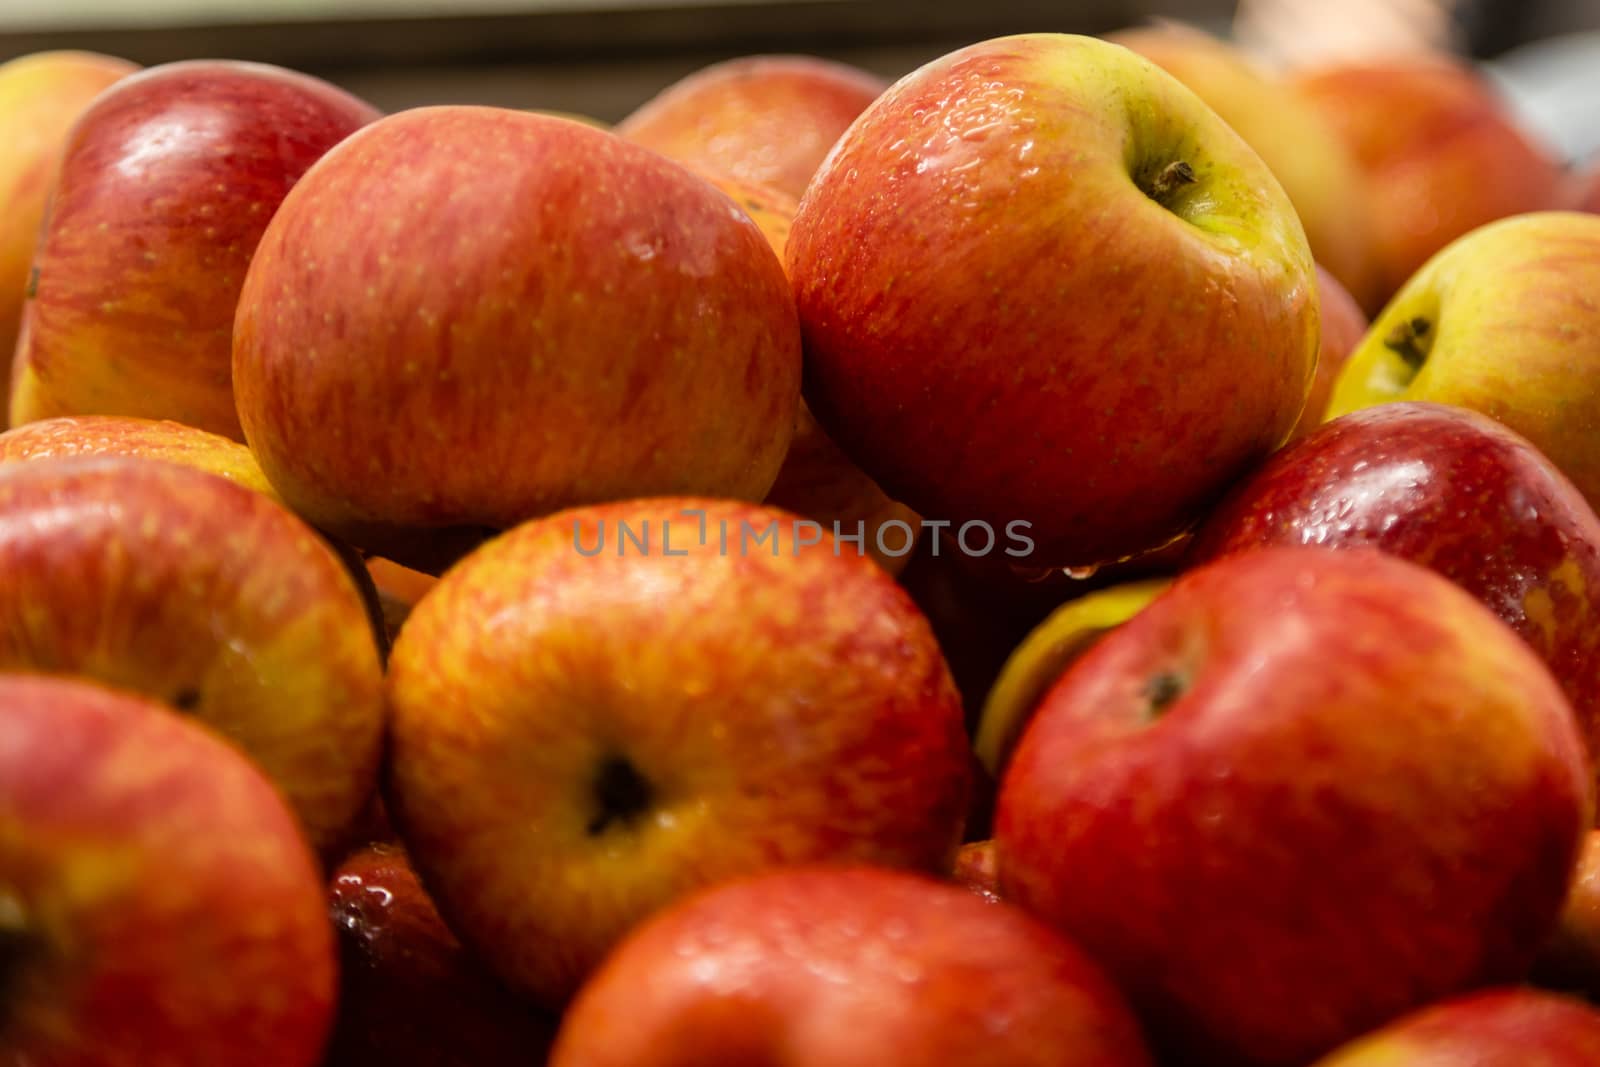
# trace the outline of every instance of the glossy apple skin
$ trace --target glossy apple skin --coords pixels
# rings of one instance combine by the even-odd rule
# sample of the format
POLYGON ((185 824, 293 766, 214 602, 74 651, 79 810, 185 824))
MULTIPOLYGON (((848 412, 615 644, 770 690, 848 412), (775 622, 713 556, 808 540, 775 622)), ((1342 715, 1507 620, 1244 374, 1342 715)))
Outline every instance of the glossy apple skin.
POLYGON ((1317 288, 1320 318, 1320 340, 1318 362, 1310 391, 1300 418, 1290 436, 1290 442, 1303 437, 1323 422, 1339 373, 1364 338, 1369 327, 1368 319, 1355 300, 1339 281, 1319 265, 1317 269, 1317 288))
MULTIPOLYGON (((831 532, 863 536, 857 551, 867 554, 892 574, 899 574, 910 561, 918 538, 920 520, 911 510, 893 501, 829 438, 802 399, 799 405, 794 435, 777 476, 765 499, 765 503, 814 519, 831 532)), ((735 201, 758 226, 781 261, 798 203, 785 193, 704 172, 704 178, 735 201)))
POLYGON ((316 1067, 333 1015, 335 958, 318 870, 292 815, 270 783, 230 745, 148 701, 81 681, 0 673, 0 899, 8 916, 0 935, 6 995, 0 1056, 6 1063, 92 1067, 316 1067))
POLYGON ((378 652, 362 599, 341 561, 309 527, 269 499, 210 474, 172 464, 125 458, 74 457, 0 466, 0 670, 31 670, 87 676, 167 702, 237 743, 284 792, 319 849, 335 847, 375 786, 384 716, 378 652))
POLYGON ((11 359, 15 348, 23 301, 40 225, 65 142, 75 119, 103 89, 139 69, 136 65, 114 57, 79 51, 53 51, 26 55, 0 65, 0 141, 7 149, 0 161, 0 232, 0 426, 8 409, 11 359))
POLYGON ((1600 998, 1600 830, 1594 830, 1587 836, 1555 934, 1542 952, 1534 975, 1542 985, 1581 992, 1592 999, 1600 998))
POLYGON ((727 877, 781 864, 851 860, 943 872, 955 856, 969 793, 970 758, 957 694, 929 626, 907 596, 879 567, 826 541, 800 549, 789 512, 722 501, 666 498, 574 509, 520 526, 462 561, 419 603, 396 641, 387 682, 392 717, 386 794, 390 812, 425 882, 454 930, 510 983, 557 1007, 634 923, 685 892, 727 877), (642 786, 637 807, 606 821, 606 767, 621 767, 642 786), (780 547, 740 547, 741 522, 762 531, 776 521, 780 547), (647 519, 653 531, 650 554, 617 544, 621 522, 637 534, 647 519), (699 520, 685 509, 704 510, 706 543, 698 542, 699 520), (718 531, 730 531, 726 555, 718 531))
POLYGON ((1291 79, 1295 95, 1311 104, 1347 147, 1366 176, 1379 283, 1363 307, 1374 315, 1429 258, 1456 238, 1497 219, 1559 206, 1562 172, 1552 153, 1529 137, 1485 79, 1467 65, 1442 56, 1408 56, 1337 64, 1304 72, 1291 79))
POLYGON ((35 259, 37 279, 27 304, 11 408, 12 425, 57 415, 119 414, 172 419, 242 440, 230 381, 231 331, 241 285, 260 236, 285 195, 314 161, 344 137, 378 116, 369 105, 318 79, 267 65, 205 60, 166 64, 125 79, 86 110, 68 142, 35 259))
POLYGON ((617 135, 674 159, 744 182, 769 186, 798 200, 829 150, 853 120, 888 87, 883 79, 845 64, 807 56, 763 55, 744 57, 711 65, 672 84, 617 125, 617 135))
POLYGON ((1378 298, 1372 233, 1374 220, 1367 205, 1366 180, 1346 147, 1312 107, 1285 89, 1278 77, 1256 65, 1241 49, 1197 29, 1174 22, 1115 32, 1107 38, 1149 59, 1188 86, 1259 153, 1283 186, 1303 224, 1314 258, 1346 287, 1373 302, 1378 298))
POLYGON ((1537 212, 1495 222, 1460 238, 1428 262, 1385 308, 1339 374, 1327 417, 1398 399, 1455 404, 1488 414, 1528 439, 1572 480, 1595 508, 1600 509, 1600 448, 1594 430, 1600 423, 1600 306, 1592 297, 1600 288, 1600 216, 1574 212, 1537 212), (1419 371, 1390 345, 1397 331, 1418 320, 1427 324, 1419 371))
POLYGON ((1409 1009, 1487 983, 1520 980, 1556 919, 1592 806, 1589 761, 1570 706, 1538 657, 1474 598, 1429 570, 1369 549, 1333 552, 1279 547, 1235 556, 1185 573, 1164 595, 1095 645, 1068 669, 1037 710, 1002 780, 995 833, 1003 893, 1083 945, 1129 996, 1155 1044, 1187 1066, 1296 1067, 1409 1009), (1175 697, 1158 715, 1149 692, 1163 676, 1179 681, 1175 697))
POLYGON ((1151 1061, 1130 1011, 1093 963, 1059 936, 1015 909, 988 904, 964 890, 909 873, 859 867, 775 871, 709 889, 663 912, 627 939, 579 995, 562 1026, 551 1067, 688 1067, 708 1063, 851 1067, 894 1063, 899 1067, 1148 1067, 1151 1061))
POLYGON ((246 446, 230 438, 168 420, 155 420, 129 416, 64 416, 27 423, 0 434, 0 464, 77 456, 119 456, 159 460, 196 468, 219 476, 276 500, 276 494, 246 446))
POLYGON ((1572 483, 1526 440, 1483 414, 1445 405, 1406 402, 1378 406, 1340 417, 1272 457, 1215 509, 1196 539, 1190 559, 1195 563, 1265 546, 1373 547, 1437 571, 1480 600, 1538 653, 1567 694, 1592 753, 1600 749, 1600 520, 1572 483))
POLYGON ((1123 558, 1164 544, 1192 524, 1227 484, 1284 440, 1301 412, 1314 368, 1318 330, 1311 258, 1300 225, 1282 189, 1252 149, 1175 79, 1123 48, 1090 38, 1040 33, 992 40, 956 51, 902 79, 852 124, 803 197, 787 250, 806 346, 806 397, 823 428, 888 494, 924 516, 954 521, 1029 522, 1036 566, 1085 565, 1123 558), (1135 185, 1182 162, 1197 179, 1173 194, 1174 213, 1135 185))
POLYGON ((541 1063, 554 1035, 557 1022, 510 993, 466 950, 444 924, 399 846, 371 846, 357 852, 341 863, 330 884, 330 908, 340 947, 339 1012, 325 1067, 509 1067, 541 1063))
POLYGON ((995 904, 1001 901, 998 868, 998 854, 993 838, 965 843, 958 853, 951 877, 956 884, 964 886, 982 899, 995 904))
POLYGON ((239 302, 233 371, 244 430, 267 476, 302 516, 353 543, 407 565, 419 563, 416 541, 498 530, 566 506, 639 496, 699 493, 758 501, 770 488, 792 435, 800 381, 796 316, 781 265, 751 219, 697 176, 645 149, 580 123, 503 109, 447 106, 411 110, 369 126, 321 161, 291 193, 263 237, 239 302))
POLYGON ((1575 1067, 1600 1064, 1600 1012, 1579 1001, 1531 989, 1493 989, 1452 999, 1406 1016, 1319 1061, 1313 1067, 1575 1067))

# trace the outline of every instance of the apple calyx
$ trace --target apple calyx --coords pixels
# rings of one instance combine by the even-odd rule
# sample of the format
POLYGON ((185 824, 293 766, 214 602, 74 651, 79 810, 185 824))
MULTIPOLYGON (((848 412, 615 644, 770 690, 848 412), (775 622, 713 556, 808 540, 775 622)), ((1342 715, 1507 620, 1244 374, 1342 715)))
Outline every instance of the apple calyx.
POLYGON ((1403 360, 1413 375, 1420 371, 1428 355, 1432 339, 1432 325, 1427 318, 1416 316, 1404 320, 1397 324, 1384 339, 1384 346, 1394 352, 1403 360))
POLYGON ((601 836, 615 824, 631 825, 650 808, 654 795, 654 789, 630 760, 613 754, 602 761, 594 778, 593 791, 596 813, 587 826, 587 833, 592 837, 601 836))
POLYGON ((1187 690, 1187 680, 1176 671, 1167 670, 1157 673, 1149 678, 1144 689, 1144 696, 1147 702, 1146 721, 1152 722, 1160 718, 1187 690))
POLYGON ((1171 209, 1176 195, 1188 186, 1194 184, 1198 179, 1193 167, 1187 162, 1182 160, 1176 160, 1168 163, 1152 176, 1147 175, 1145 179, 1138 184, 1148 197, 1164 207, 1171 209))

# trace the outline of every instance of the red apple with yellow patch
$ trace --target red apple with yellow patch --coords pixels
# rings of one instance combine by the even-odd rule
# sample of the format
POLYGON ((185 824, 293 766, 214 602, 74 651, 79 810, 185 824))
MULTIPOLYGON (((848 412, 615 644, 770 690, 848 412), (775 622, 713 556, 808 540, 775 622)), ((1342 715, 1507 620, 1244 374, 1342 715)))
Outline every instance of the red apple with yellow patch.
POLYGON ((378 116, 369 105, 318 79, 272 66, 226 61, 191 61, 162 65, 126 79, 98 97, 80 119, 68 140, 37 249, 18 354, 10 412, 12 425, 57 415, 118 414, 170 419, 242 439, 230 381, 231 331, 241 285, 260 236, 285 195, 312 163, 344 137, 378 116))
POLYGON ((806 348, 806 399, 824 429, 888 494, 927 518, 988 524, 997 537, 1021 523, 1033 543, 1032 566, 1081 566, 1123 559, 1162 546, 1186 531, 1231 481, 1288 438, 1309 391, 1319 341, 1313 263, 1301 226, 1283 189, 1254 151, 1186 87, 1130 50, 1089 37, 1037 34, 996 39, 958 50, 909 74, 871 105, 844 134, 805 193, 787 247, 806 348))
POLYGON ((1587 836, 1555 934, 1542 952, 1534 976, 1542 984, 1557 988, 1578 991, 1592 998, 1600 998, 1600 830, 1592 830, 1587 836))
POLYGON ((1600 1062, 1600 1011, 1579 1001, 1533 990, 1509 988, 1484 991, 1443 1002, 1404 1017, 1316 1062, 1313 1067, 1572 1067, 1587 1067, 1600 1062))
POLYGON ((1297 1067, 1405 1012, 1477 986, 1521 980, 1554 924, 1592 811, 1592 772, 1572 709, 1545 665, 1510 629, 1472 596, 1432 571, 1376 551, 1277 547, 1241 554, 1187 572, 1158 598, 1079 657, 1044 698, 1018 745, 1002 780, 995 830, 1002 892, 1082 945, 1127 993, 1157 1049, 1193 1067, 1297 1067))
POLYGON ((664 911, 624 941, 579 996, 564 1019, 550 1067, 694 1067, 701 1064, 783 1064, 794 1067, 1144 1067, 1152 1064, 1136 1023, 1115 988, 1078 949, 1018 910, 982 901, 963 889, 904 872, 858 867, 774 871, 710 889, 664 911))
POLYGON ((417 606, 396 641, 386 684, 392 716, 386 798, 412 859, 451 927, 502 976, 552 1008, 560 1005, 632 925, 689 890, 770 866, 853 860, 945 873, 959 845, 969 792, 970 759, 957 693, 926 621, 903 590, 875 564, 835 545, 817 524, 776 509, 701 499, 656 498, 565 511, 518 527, 459 562, 417 606))
POLYGON ((1359 294, 1366 311, 1374 314, 1438 251, 1457 238, 1496 219, 1561 206, 1562 170, 1552 151, 1532 138, 1483 75, 1458 59, 1437 55, 1409 55, 1345 62, 1300 72, 1291 79, 1294 95, 1309 103, 1345 145, 1367 178, 1367 208, 1376 254, 1378 283, 1374 291, 1359 294))
POLYGON ((0 64, 0 143, 7 147, 0 164, 0 284, 0 426, 8 406, 11 360, 16 341, 37 235, 67 137, 78 116, 101 91, 139 68, 119 58, 78 51, 37 52, 0 64))
POLYGON ((709 66, 668 87, 617 125, 617 135, 687 164, 744 182, 773 188, 794 198, 801 196, 825 155, 848 126, 888 85, 874 74, 841 63, 800 55, 761 55, 743 57, 709 66))
POLYGON ((771 486, 793 433, 800 371, 798 328, 783 267, 749 216, 696 175, 648 150, 577 122, 496 108, 446 106, 413 110, 373 123, 323 158, 292 191, 266 231, 246 279, 235 326, 234 373, 239 413, 253 452, 284 499, 316 525, 378 555, 432 572, 496 531, 563 507, 636 496, 692 492, 759 501, 771 486))
POLYGON ((199 470, 142 459, 79 457, 0 465, 0 669, 83 675, 164 701, 234 741, 281 788, 319 850, 338 846, 375 785, 384 719, 378 651, 361 596, 340 558, 305 524, 266 497, 199 470))
POLYGON ((319 1064, 334 1010, 335 962, 320 873, 293 816, 271 784, 236 749, 154 703, 78 680, 0 673, 0 994, 0 1063, 105 1067, 160 1063, 174 1067, 314 1067, 319 1064))
POLYGON ((0 464, 77 456, 118 456, 158 460, 191 467, 224 477, 236 484, 276 499, 276 494, 246 446, 232 439, 171 420, 155 420, 129 416, 64 416, 27 423, 0 434, 0 464))

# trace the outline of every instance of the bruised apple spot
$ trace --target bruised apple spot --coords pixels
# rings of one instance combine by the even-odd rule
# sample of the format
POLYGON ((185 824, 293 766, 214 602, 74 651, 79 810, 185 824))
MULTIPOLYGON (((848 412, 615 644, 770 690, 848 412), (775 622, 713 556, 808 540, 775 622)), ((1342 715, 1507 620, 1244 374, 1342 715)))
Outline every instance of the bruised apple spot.
POLYGON ((625 828, 636 822, 650 808, 655 791, 632 762, 621 756, 611 755, 600 763, 593 781, 594 814, 587 826, 587 833, 593 837, 601 836, 613 826, 620 824, 625 828))

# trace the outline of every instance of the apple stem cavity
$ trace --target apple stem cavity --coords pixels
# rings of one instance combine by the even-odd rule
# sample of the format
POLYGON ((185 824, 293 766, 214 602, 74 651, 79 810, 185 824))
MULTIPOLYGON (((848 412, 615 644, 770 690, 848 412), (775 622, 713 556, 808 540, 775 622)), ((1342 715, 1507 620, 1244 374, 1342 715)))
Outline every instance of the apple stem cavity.
POLYGON ((1147 721, 1156 721, 1188 690, 1185 678, 1175 671, 1163 671, 1152 676, 1145 686, 1144 695, 1147 702, 1147 721))
POLYGON ((197 688, 188 687, 178 690, 172 699, 172 704, 177 710, 185 712, 192 712, 198 708, 201 698, 201 693, 197 688))
POLYGON ((1431 343, 1432 325, 1426 318, 1412 317, 1397 324, 1384 339, 1384 345, 1403 360, 1413 375, 1420 371, 1427 357, 1431 343))
POLYGON ((1193 168, 1187 161, 1177 160, 1168 163, 1145 181, 1139 183, 1142 190, 1153 200, 1164 207, 1171 208, 1173 201, 1180 192, 1198 180, 1193 168))
POLYGON ((609 756, 601 763, 594 780, 594 798, 596 802, 596 813, 587 826, 588 835, 599 837, 616 824, 631 824, 647 811, 652 801, 653 791, 650 784, 630 761, 620 756, 609 756))

